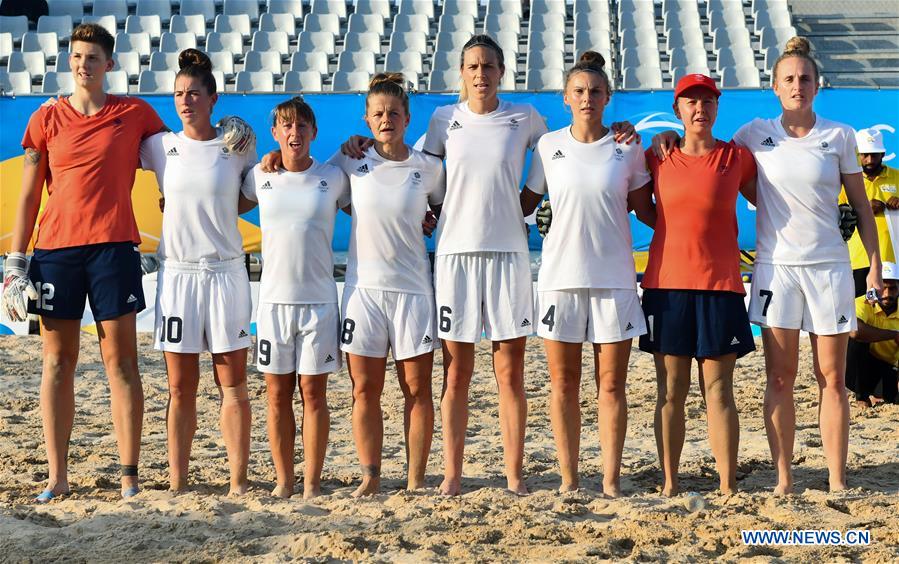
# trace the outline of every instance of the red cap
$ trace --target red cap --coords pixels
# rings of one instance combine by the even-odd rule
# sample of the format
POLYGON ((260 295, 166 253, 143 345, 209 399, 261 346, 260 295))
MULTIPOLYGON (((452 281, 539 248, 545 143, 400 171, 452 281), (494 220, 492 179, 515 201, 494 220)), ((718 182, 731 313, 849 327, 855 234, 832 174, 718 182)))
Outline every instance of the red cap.
POLYGON ((687 90, 694 87, 702 87, 714 93, 717 98, 721 93, 717 87, 713 79, 702 74, 687 74, 678 81, 674 94, 675 100, 687 90))

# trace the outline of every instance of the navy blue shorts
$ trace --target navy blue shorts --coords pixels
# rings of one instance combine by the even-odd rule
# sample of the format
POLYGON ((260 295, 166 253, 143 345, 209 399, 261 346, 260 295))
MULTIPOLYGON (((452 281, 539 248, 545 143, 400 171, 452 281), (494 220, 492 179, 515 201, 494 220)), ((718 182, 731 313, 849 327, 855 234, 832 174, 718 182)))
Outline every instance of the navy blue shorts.
POLYGON ((139 249, 132 241, 81 246, 50 250, 35 249, 29 268, 29 276, 39 294, 38 301, 29 301, 28 312, 51 318, 66 319, 82 319, 87 299, 95 320, 100 321, 116 318, 129 313, 142 311, 145 307, 139 249))
POLYGON ((740 357, 756 350, 743 295, 732 292, 687 290, 648 289, 643 292, 642 304, 648 332, 640 337, 639 348, 645 352, 704 358, 710 358, 735 353, 740 357))

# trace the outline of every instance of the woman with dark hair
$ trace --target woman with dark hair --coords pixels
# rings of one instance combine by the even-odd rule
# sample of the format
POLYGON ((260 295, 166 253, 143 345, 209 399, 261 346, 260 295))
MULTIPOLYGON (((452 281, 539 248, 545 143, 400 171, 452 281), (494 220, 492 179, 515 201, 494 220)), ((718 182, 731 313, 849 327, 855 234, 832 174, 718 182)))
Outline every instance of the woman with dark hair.
POLYGON ((256 162, 255 150, 236 155, 209 120, 218 97, 210 59, 197 49, 187 49, 181 53, 174 88, 175 107, 185 129, 179 133, 161 133, 150 138, 141 145, 142 168, 154 171, 165 202, 162 233, 157 252, 162 261, 157 280, 156 313, 156 348, 164 351, 169 381, 169 399, 167 416, 170 486, 175 491, 186 489, 191 445, 196 428, 196 398, 200 375, 199 353, 210 351, 221 398, 221 426, 230 465, 230 495, 240 495, 246 492, 251 418, 246 379, 246 365, 252 304, 249 281, 244 263, 242 241, 238 228, 238 202, 243 178, 256 162))

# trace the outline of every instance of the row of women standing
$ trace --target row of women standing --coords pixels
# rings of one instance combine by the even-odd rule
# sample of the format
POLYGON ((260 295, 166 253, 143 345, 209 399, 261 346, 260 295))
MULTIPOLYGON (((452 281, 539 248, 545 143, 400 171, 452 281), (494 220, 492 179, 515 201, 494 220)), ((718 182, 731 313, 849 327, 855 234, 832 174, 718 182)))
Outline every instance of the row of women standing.
MULTIPOLYGON (((731 384, 736 357, 753 349, 739 278, 735 212, 737 190, 754 202, 756 165, 759 169, 759 265, 750 311, 753 322, 763 325, 769 380, 764 413, 781 493, 791 490, 790 464, 794 423, 792 395, 800 328, 811 331, 822 402, 822 434, 833 490, 845 487, 848 416, 841 363, 853 317, 851 275, 845 301, 842 270, 848 271, 848 257, 837 256, 836 201, 841 179, 860 214, 860 230, 871 256, 870 286, 880 288, 873 219, 863 206, 864 193, 849 128, 817 117, 811 110, 818 76, 806 44, 790 44, 775 67, 775 90, 785 111, 779 119, 752 121, 728 144, 711 137, 719 92, 710 78, 693 75, 677 86, 674 108, 686 131, 667 159, 645 158, 638 144, 627 145, 601 122, 611 92, 601 56, 588 52, 567 74, 564 99, 572 113, 572 126, 550 133, 533 106, 503 102, 496 95, 504 67, 502 50, 487 36, 474 36, 462 51, 463 102, 436 110, 420 153, 402 140, 410 110, 400 77, 376 76, 366 101, 366 120, 375 139, 352 139, 326 164, 309 157, 316 130, 314 112, 300 99, 287 100, 274 110, 272 133, 280 147, 280 167, 253 166, 254 156, 231 152, 209 121, 216 96, 209 60, 195 50, 183 53, 174 96, 185 131, 146 138, 141 148, 141 166, 156 171, 165 199, 157 305, 157 345, 165 352, 171 390, 168 416, 171 488, 184 488, 195 422, 199 351, 211 350, 221 395, 221 421, 230 463, 232 493, 246 491, 250 417, 245 368, 251 301, 236 228, 237 213, 259 204, 265 266, 258 315, 258 364, 268 386, 268 429, 277 476, 276 496, 294 492, 294 390, 298 382, 303 400, 304 497, 318 495, 328 433, 326 376, 339 368, 342 348, 353 380, 353 430, 364 478, 356 495, 378 492, 383 428, 380 407, 388 350, 392 350, 405 399, 404 422, 410 488, 422 487, 434 420, 430 378, 435 340, 443 341, 444 494, 459 494, 475 344, 483 332, 492 343, 508 489, 526 494, 522 468, 527 407, 523 388, 525 339, 535 324, 546 345, 552 388, 551 413, 564 489, 577 489, 580 422, 578 397, 582 342, 594 343, 605 493, 616 497, 627 422, 625 379, 632 338, 642 335, 640 347, 655 354, 659 388, 655 430, 667 495, 675 494, 691 358, 698 360, 709 413, 710 436, 724 492, 734 491, 738 428, 731 384), (548 191, 554 206, 554 226, 547 237, 534 310, 524 221, 548 191), (329 238, 340 207, 353 215, 346 287, 339 317, 329 238), (627 210, 655 229, 642 309, 637 296, 627 210), (428 207, 440 218, 433 292, 421 231, 428 207), (536 152, 525 190, 518 191, 527 150, 536 152), (806 174, 788 173, 800 161, 806 174)), ((51 483, 44 499, 65 492, 51 483)))

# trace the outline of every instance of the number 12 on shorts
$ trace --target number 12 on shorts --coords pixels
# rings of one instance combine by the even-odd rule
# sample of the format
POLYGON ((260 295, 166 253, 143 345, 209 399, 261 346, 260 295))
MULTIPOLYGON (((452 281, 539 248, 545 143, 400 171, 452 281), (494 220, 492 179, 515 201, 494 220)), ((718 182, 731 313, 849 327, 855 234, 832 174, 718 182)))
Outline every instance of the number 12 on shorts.
POLYGON ((762 311, 761 315, 766 318, 767 313, 773 294, 771 290, 760 289, 759 292, 759 297, 764 300, 762 307, 762 311))

